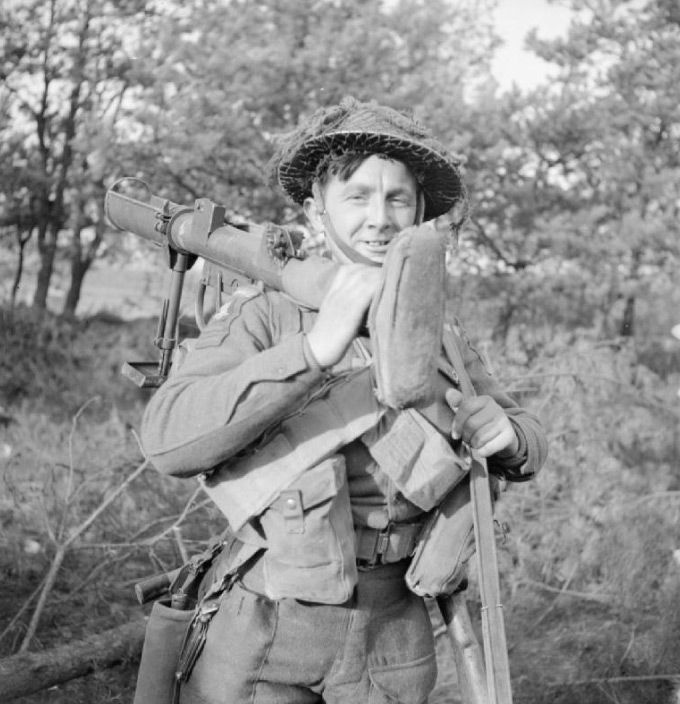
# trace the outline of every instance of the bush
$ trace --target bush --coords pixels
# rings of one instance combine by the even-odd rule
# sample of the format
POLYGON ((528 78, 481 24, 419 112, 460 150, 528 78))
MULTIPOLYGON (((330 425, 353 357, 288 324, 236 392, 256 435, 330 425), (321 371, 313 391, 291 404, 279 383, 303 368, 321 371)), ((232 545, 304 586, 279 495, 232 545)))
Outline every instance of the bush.
POLYGON ((158 355, 151 341, 155 331, 155 321, 124 322, 111 316, 98 316, 84 320, 67 319, 50 313, 22 306, 13 309, 0 307, 0 327, 2 334, 0 353, 0 404, 7 406, 9 411, 23 402, 37 405, 45 412, 63 418, 75 414, 80 406, 95 395, 129 408, 147 399, 150 392, 138 389, 120 376, 121 363, 130 358, 154 359, 158 355))

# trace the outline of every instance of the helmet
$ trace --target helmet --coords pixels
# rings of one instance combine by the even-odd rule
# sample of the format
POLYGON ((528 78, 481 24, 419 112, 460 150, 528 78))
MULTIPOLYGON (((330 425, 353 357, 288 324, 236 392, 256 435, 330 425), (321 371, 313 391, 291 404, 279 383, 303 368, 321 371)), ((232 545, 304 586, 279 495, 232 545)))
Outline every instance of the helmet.
POLYGON ((364 154, 381 154, 405 163, 411 170, 422 188, 424 199, 424 220, 430 220, 446 213, 467 198, 459 170, 462 158, 452 154, 411 117, 388 107, 382 106, 373 101, 365 103, 347 97, 337 106, 319 109, 307 122, 283 137, 277 153, 269 164, 272 175, 291 199, 299 205, 312 194, 312 184, 327 163, 328 158, 350 152, 364 154))

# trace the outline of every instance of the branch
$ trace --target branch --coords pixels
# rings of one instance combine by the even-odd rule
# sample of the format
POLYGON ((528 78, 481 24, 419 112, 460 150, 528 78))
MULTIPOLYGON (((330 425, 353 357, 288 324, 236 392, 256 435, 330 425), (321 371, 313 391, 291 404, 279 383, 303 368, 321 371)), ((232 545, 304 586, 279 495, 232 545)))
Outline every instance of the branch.
POLYGON ((64 500, 64 510, 62 514, 62 518, 57 533, 58 539, 61 540, 66 524, 73 491, 73 481, 75 469, 74 464, 73 445, 77 424, 80 417, 85 411, 89 405, 100 400, 98 396, 90 399, 79 408, 72 420, 68 441, 69 464, 69 468, 67 484, 64 500))
POLYGON ((603 594, 592 594, 584 592, 579 592, 551 586, 537 581, 525 579, 519 581, 519 584, 523 584, 527 586, 544 590, 549 592, 581 599, 598 602, 611 603, 614 599, 613 595, 603 594))
POLYGON ((147 621, 141 619, 101 633, 93 634, 82 640, 60 646, 48 651, 39 653, 24 653, 8 657, 0 660, 0 699, 4 702, 38 692, 87 674, 99 668, 110 667, 124 660, 137 658, 141 653, 147 621))
POLYGON ((108 506, 145 470, 149 463, 146 458, 141 465, 111 494, 101 502, 97 508, 58 545, 44 584, 41 590, 39 599, 33 614, 26 633, 19 650, 19 654, 26 652, 36 631, 48 597, 53 587, 67 551, 73 542, 86 531, 108 506))
POLYGON ((617 684, 629 682, 642 682, 665 681, 670 681, 676 684, 680 684, 680 673, 675 674, 644 675, 634 676, 624 676, 605 678, 597 678, 571 681, 573 682, 546 683, 546 686, 553 688, 558 687, 570 687, 591 685, 612 684, 617 684))

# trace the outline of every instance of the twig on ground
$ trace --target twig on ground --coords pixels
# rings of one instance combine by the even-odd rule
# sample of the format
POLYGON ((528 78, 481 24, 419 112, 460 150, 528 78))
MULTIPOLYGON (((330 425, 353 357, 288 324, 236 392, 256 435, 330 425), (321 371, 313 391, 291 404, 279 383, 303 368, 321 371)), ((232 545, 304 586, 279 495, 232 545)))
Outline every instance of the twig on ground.
POLYGON ((64 496, 64 505, 61 520, 58 528, 56 532, 58 540, 61 541, 68 522, 68 517, 71 505, 75 469, 73 445, 78 421, 89 405, 100 400, 98 395, 85 402, 78 410, 72 419, 68 442, 69 466, 66 489, 64 496))
POLYGON ((579 592, 555 587, 533 580, 524 579, 517 583, 536 588, 561 595, 598 602, 610 603, 615 598, 610 594, 595 594, 584 592, 579 592))
POLYGON ((65 539, 58 545, 39 597, 38 602, 34 611, 25 636, 19 649, 19 654, 27 651, 34 636, 49 594, 56 580, 60 567, 69 548, 74 541, 87 530, 108 507, 148 466, 149 462, 146 458, 139 467, 130 475, 109 495, 94 509, 86 519, 68 533, 65 539))
POLYGON ((0 634, 0 642, 11 632, 17 622, 21 619, 22 615, 26 612, 30 605, 40 592, 45 584, 46 578, 45 576, 35 589, 27 598, 19 610, 14 616, 4 630, 0 634))
POLYGON ((562 687, 571 687, 592 685, 613 684, 620 684, 630 682, 642 682, 669 681, 680 685, 680 673, 676 674, 645 675, 631 676, 625 676, 602 678, 596 678, 572 681, 570 682, 560 682, 546 683, 545 686, 553 688, 562 687))
POLYGON ((526 633, 528 634, 532 633, 555 607, 558 600, 561 595, 568 593, 568 588, 575 574, 579 564, 574 564, 570 573, 561 588, 557 590, 557 595, 555 598, 545 611, 529 627, 526 633))

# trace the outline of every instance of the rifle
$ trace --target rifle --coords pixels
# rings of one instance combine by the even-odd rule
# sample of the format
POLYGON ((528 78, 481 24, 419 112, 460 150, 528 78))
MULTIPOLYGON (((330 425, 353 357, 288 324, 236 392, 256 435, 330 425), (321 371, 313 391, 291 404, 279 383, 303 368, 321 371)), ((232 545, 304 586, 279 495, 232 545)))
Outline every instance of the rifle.
POLYGON ((204 297, 207 286, 212 286, 215 293, 215 307, 220 308, 222 293, 232 293, 238 286, 254 284, 282 291, 307 307, 318 309, 339 266, 325 257, 306 254, 302 248, 302 233, 276 225, 236 225, 225 220, 226 208, 201 197, 192 209, 151 194, 145 182, 135 178, 125 178, 116 182, 105 194, 105 212, 112 224, 120 230, 132 232, 163 249, 171 273, 168 296, 163 301, 154 343, 160 350, 159 363, 147 362, 125 363, 122 370, 124 375, 141 387, 158 387, 166 380, 171 366, 172 354, 177 344, 179 310, 185 274, 199 257, 205 262, 196 302, 196 321, 200 330, 205 326, 204 297), (132 192, 139 192, 142 199, 133 197, 132 192))
MULTIPOLYGON (((137 235, 164 249, 171 276, 168 296, 164 299, 154 342, 161 352, 159 363, 124 363, 123 374, 141 387, 159 387, 165 380, 170 370, 172 353, 176 346, 179 309, 185 272, 201 257, 205 262, 196 305, 196 320, 200 330, 205 324, 203 305, 206 286, 214 287, 217 309, 223 294, 232 292, 241 285, 259 285, 282 291, 309 308, 318 309, 339 266, 324 257, 304 254, 300 233, 275 225, 236 225, 225 220, 226 208, 203 198, 196 200, 194 208, 185 207, 151 194, 146 184, 138 179, 126 178, 115 183, 106 193, 105 212, 114 227, 137 235), (122 190, 131 186, 141 189, 143 201, 122 190)), ((451 638, 461 685, 469 704, 511 704, 510 676, 499 586, 491 496, 486 462, 471 451, 470 485, 482 610, 484 661, 468 613, 464 593, 438 596, 437 602, 451 638)), ((160 575, 140 584, 137 593, 140 603, 166 592, 179 575, 176 571, 167 575, 160 575)))

